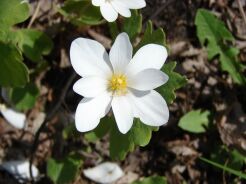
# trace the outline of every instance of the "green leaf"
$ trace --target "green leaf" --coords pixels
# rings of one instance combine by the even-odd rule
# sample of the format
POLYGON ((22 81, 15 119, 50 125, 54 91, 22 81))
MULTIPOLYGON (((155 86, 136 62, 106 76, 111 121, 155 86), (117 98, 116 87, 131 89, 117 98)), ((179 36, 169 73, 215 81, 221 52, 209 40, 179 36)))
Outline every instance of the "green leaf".
POLYGON ((152 131, 157 131, 158 129, 159 128, 155 127, 148 126, 142 123, 139 119, 135 119, 133 125, 133 126, 130 131, 126 134, 121 134, 115 124, 114 125, 111 129, 110 134, 110 154, 111 158, 123 160, 126 157, 127 153, 134 150, 135 146, 146 146, 150 141, 152 135, 152 131))
POLYGON ((134 40, 135 37, 140 33, 141 33, 142 27, 142 15, 137 12, 139 11, 135 10, 131 12, 133 13, 132 14, 130 18, 125 19, 123 26, 123 27, 122 31, 127 33, 129 36, 130 40, 134 40))
POLYGON ((239 177, 245 179, 246 179, 246 174, 241 171, 235 170, 230 168, 226 166, 215 162, 203 157, 199 157, 199 159, 207 163, 212 165, 213 166, 223 170, 224 171, 239 177))
POLYGON ((74 180, 75 180, 78 174, 80 168, 83 162, 81 156, 76 154, 71 154, 62 160, 56 160, 52 158, 48 159, 47 164, 47 174, 54 183, 59 184, 66 184, 70 183, 74 180))
POLYGON ((206 128, 204 127, 208 127, 209 121, 209 117, 210 113, 209 111, 205 111, 203 112, 200 110, 193 110, 183 116, 180 120, 178 124, 178 126, 184 130, 194 133, 201 133, 206 132, 206 128))
POLYGON ((34 107, 35 104, 38 96, 39 95, 39 91, 36 85, 31 83, 28 83, 26 86, 22 87, 14 88, 10 94, 10 98, 11 102, 15 105, 15 108, 21 111, 24 110, 28 110, 34 107))
POLYGON ((0 86, 7 87, 19 87, 25 85, 29 80, 28 70, 27 68, 22 61, 23 59, 20 52, 18 50, 15 46, 16 45, 10 44, 12 43, 7 44, 0 41, 0 86))
POLYGON ((29 17, 29 10, 28 3, 24 2, 20 0, 0 0, 0 26, 2 30, 2 27, 11 27, 11 26, 24 21, 29 17))
POLYGON ((99 8, 92 5, 91 1, 87 0, 67 0, 64 4, 64 5, 59 11, 62 15, 66 17, 74 24, 78 26, 83 25, 96 25, 100 24, 105 21, 102 18, 99 8))
POLYGON ((87 141, 91 142, 95 142, 100 139, 104 137, 109 131, 113 123, 116 123, 112 120, 114 119, 107 116, 105 116, 105 117, 101 119, 99 124, 97 128, 92 131, 85 134, 85 139, 86 137, 87 141))
POLYGON ((17 33, 19 37, 18 44, 20 48, 24 53, 27 58, 34 62, 39 62, 44 60, 43 57, 43 55, 48 55, 51 51, 53 47, 53 43, 51 39, 43 32, 37 30, 29 29, 22 29, 18 31, 17 32, 17 33))
POLYGON ((7 28, 2 28, 0 31, 0 41, 4 42, 5 43, 12 43, 16 45, 18 41, 19 38, 18 33, 17 35, 15 31, 11 31, 7 28))
POLYGON ((102 138, 103 137, 109 132, 110 132, 110 154, 111 158, 116 159, 124 159, 128 152, 134 150, 135 146, 146 146, 149 142, 151 138, 152 134, 152 131, 156 131, 159 129, 158 128, 145 125, 142 123, 137 119, 134 120, 134 124, 129 133, 125 134, 120 133, 116 125, 114 118, 110 117, 104 117, 100 122, 99 126, 93 131, 85 134, 85 138, 90 142, 95 142, 102 138))
POLYGON ((195 21, 197 28, 197 35, 199 39, 201 44, 207 47, 208 59, 212 60, 215 56, 219 56, 219 58, 222 70, 228 72, 231 76, 235 83, 241 84, 246 84, 246 79, 242 72, 242 68, 239 61, 238 62, 237 56, 239 52, 236 48, 230 46, 229 42, 234 41, 234 38, 230 32, 226 27, 223 22, 216 17, 209 11, 204 9, 200 9, 197 13, 195 21))
POLYGON ((138 49, 147 44, 157 44, 161 45, 166 46, 166 39, 165 34, 162 28, 158 28, 157 30, 153 30, 153 26, 151 21, 149 21, 147 25, 147 27, 144 33, 144 35, 141 41, 137 46, 134 51, 136 52, 138 49))
POLYGON ((169 78, 168 82, 156 90, 163 95, 165 100, 166 100, 168 104, 171 104, 174 100, 176 98, 175 91, 183 86, 187 83, 187 79, 183 76, 182 76, 178 73, 174 72, 174 70, 176 66, 176 62, 170 62, 166 64, 165 63, 162 69, 162 71, 168 75, 169 77, 169 78))
POLYGON ((157 176, 150 176, 152 177, 144 178, 144 179, 140 181, 136 181, 131 184, 167 184, 167 179, 165 177, 157 176))

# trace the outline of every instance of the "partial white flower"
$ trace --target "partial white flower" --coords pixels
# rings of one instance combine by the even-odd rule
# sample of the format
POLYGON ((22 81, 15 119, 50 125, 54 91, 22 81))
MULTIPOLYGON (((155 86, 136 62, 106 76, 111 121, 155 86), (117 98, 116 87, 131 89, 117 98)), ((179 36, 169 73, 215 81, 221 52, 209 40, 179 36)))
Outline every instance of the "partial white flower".
POLYGON ((0 105, 0 111, 3 116, 7 121, 9 123, 14 127, 19 129, 23 129, 25 127, 26 121, 26 115, 23 113, 18 112, 10 108, 7 108, 5 105, 1 104, 0 105))
POLYGON ((84 170, 83 171, 84 175, 88 178, 95 182, 104 184, 109 183, 107 184, 112 183, 116 181, 124 175, 123 171, 122 170, 117 164, 109 162, 105 162, 93 168, 88 169, 84 170))
POLYGON ((116 20, 118 16, 118 13, 123 16, 125 17, 129 17, 131 16, 131 12, 130 9, 140 9, 145 7, 146 5, 146 4, 145 0, 92 0, 92 4, 95 6, 100 6, 100 10, 102 15, 108 22, 112 22, 116 20))
MULTIPOLYGON (((10 161, 2 163, 0 166, 1 167, 14 176, 18 181, 22 183, 26 180, 30 180, 31 179, 29 169, 30 164, 29 161, 17 161, 13 160, 15 161, 10 161)), ((39 173, 38 169, 33 165, 32 164, 32 169, 33 177, 36 178, 38 177, 39 173)))
POLYGON ((73 86, 73 90, 84 97, 78 105, 75 115, 75 121, 77 130, 83 132, 92 130, 98 126, 100 119, 108 113, 111 107, 118 127, 121 133, 126 134, 132 126, 134 117, 138 118, 147 125, 154 126, 160 126, 168 122, 169 116, 169 111, 166 103, 162 96, 157 92, 154 89, 162 85, 168 81, 168 76, 160 70, 164 63, 167 57, 167 51, 165 47, 155 44, 148 44, 139 49, 132 59, 133 49, 128 36, 126 33, 121 33, 116 39, 108 56, 104 47, 99 43, 90 39, 80 38, 73 40, 70 51, 71 62, 74 69, 82 78, 77 81, 73 86))

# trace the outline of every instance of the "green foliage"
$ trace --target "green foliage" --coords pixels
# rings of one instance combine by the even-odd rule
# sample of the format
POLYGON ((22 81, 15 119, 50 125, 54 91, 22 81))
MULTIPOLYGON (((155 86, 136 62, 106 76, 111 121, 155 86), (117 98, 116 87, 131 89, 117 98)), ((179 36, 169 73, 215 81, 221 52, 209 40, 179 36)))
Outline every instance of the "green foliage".
POLYGON ((152 177, 144 178, 144 179, 140 181, 136 181, 131 184, 167 184, 167 181, 165 177, 157 176, 150 176, 152 177))
POLYGON ((109 131, 114 122, 113 118, 111 118, 107 116, 103 118, 102 118, 97 128, 93 131, 85 134, 85 139, 86 137, 87 141, 91 142, 95 142, 100 139, 104 137, 109 131))
POLYGON ((142 27, 142 15, 137 12, 139 11, 135 10, 131 12, 133 13, 132 14, 130 18, 125 19, 123 26, 122 31, 127 33, 129 36, 130 40, 134 40, 136 36, 140 33, 141 33, 142 27))
POLYGON ((115 124, 111 129, 110 134, 110 154, 111 158, 123 160, 127 154, 129 152, 134 150, 135 146, 141 146, 143 147, 147 145, 150 141, 152 135, 152 131, 157 131, 158 129, 159 128, 155 127, 148 126, 144 124, 137 119, 135 119, 133 125, 133 126, 127 134, 121 134, 115 124))
MULTIPOLYGON (((29 8, 27 3, 23 1, 17 0, 0 0, 0 28, 1 26, 0 35, 0 61, 1 59, 0 68, 0 85, 6 87, 23 87, 29 80, 29 72, 27 67, 23 62, 22 51, 26 57, 35 62, 42 61, 44 60, 42 56, 49 54, 53 46, 53 44, 49 37, 45 35, 45 33, 36 30, 26 29, 19 29, 12 30, 11 26, 24 21, 29 17, 29 8)), ((23 109, 28 109, 31 104, 30 104, 25 107, 23 107, 24 104, 19 104, 16 108, 23 109)))
POLYGON ((231 76, 235 83, 242 84, 240 85, 246 84, 246 79, 242 72, 242 67, 240 63, 237 58, 239 52, 237 48, 231 47, 229 42, 234 41, 234 37, 225 26, 224 23, 217 18, 209 11, 204 9, 200 9, 197 13, 195 23, 197 27, 197 35, 199 39, 201 44, 207 47, 208 59, 212 60, 215 56, 219 56, 220 61, 222 70, 228 72, 231 76))
POLYGON ((239 177, 243 179, 246 179, 246 174, 239 170, 236 170, 226 166, 208 159, 203 157, 200 157, 200 161, 201 160, 213 166, 223 170, 224 171, 239 177))
POLYGON ((117 37, 120 32, 126 32, 128 35, 131 41, 134 42, 135 38, 141 33, 142 29, 142 15, 136 10, 132 10, 131 13, 131 17, 124 19, 124 20, 121 26, 119 26, 116 22, 112 22, 108 23, 109 28, 112 39, 113 41, 117 37))
POLYGON ((20 0, 1 0, 0 3, 0 25, 1 29, 4 27, 8 28, 9 27, 18 23, 20 23, 26 20, 29 16, 29 8, 27 3, 20 0))
POLYGON ((162 69, 162 71, 168 75, 169 77, 169 79, 167 83, 159 88, 158 89, 159 93, 163 95, 165 100, 166 100, 168 104, 171 104, 174 100, 176 98, 175 91, 183 86, 187 83, 187 79, 179 74, 175 72, 174 71, 175 68, 177 63, 175 62, 170 62, 166 64, 165 63, 162 69))
POLYGON ((47 174, 54 183, 59 184, 66 184, 70 183, 74 180, 75 180, 78 174, 79 170, 83 163, 80 155, 75 154, 71 154, 62 160, 57 160, 50 158, 47 162, 47 174))
POLYGON ((7 44, 0 41, 0 86, 7 87, 17 87, 25 85, 29 80, 28 70, 26 66, 23 63, 21 54, 14 44, 10 44, 12 43, 7 44))
POLYGON ((53 43, 51 39, 44 33, 40 31, 36 30, 28 29, 22 29, 17 32, 17 33, 19 37, 18 42, 18 44, 21 50, 22 50, 26 57, 30 59, 31 61, 36 62, 42 61, 44 60, 42 56, 50 53, 53 47, 53 43))
POLYGON ((11 101, 15 106, 16 109, 21 111, 24 110, 28 110, 34 107, 35 104, 38 96, 39 94, 39 90, 35 84, 29 83, 27 85, 23 87, 13 88, 11 91, 9 96, 11 101))
POLYGON ((209 117, 210 113, 209 111, 205 111, 203 112, 200 110, 193 110, 184 115, 180 120, 178 126, 184 130, 194 133, 201 133, 206 132, 206 127, 208 127, 209 121, 209 117))
POLYGON ((90 0, 68 0, 66 1, 65 1, 64 5, 59 11, 62 15, 70 20, 73 24, 78 26, 83 25, 96 25, 100 24, 105 21, 102 19, 100 11, 98 7, 93 6, 90 0))
POLYGON ((143 37, 141 41, 137 46, 135 49, 135 52, 140 48, 145 45, 148 44, 157 44, 161 45, 166 46, 166 37, 164 32, 162 28, 158 28, 157 30, 153 30, 153 26, 151 21, 149 21, 147 25, 147 27, 144 33, 143 37))

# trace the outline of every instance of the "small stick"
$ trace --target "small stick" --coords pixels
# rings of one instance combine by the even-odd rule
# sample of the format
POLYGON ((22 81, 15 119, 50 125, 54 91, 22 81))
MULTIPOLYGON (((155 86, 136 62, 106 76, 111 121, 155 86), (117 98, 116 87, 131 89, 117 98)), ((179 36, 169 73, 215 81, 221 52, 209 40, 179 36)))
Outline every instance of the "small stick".
POLYGON ((38 3, 35 9, 35 11, 27 27, 28 29, 31 28, 31 27, 35 20, 39 12, 41 4, 41 1, 38 1, 38 3))

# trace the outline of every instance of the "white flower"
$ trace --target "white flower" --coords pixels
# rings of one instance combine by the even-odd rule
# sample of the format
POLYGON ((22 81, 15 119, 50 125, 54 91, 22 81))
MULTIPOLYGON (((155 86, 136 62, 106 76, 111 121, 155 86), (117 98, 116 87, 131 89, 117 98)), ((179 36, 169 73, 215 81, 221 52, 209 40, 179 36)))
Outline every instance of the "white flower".
POLYGON ((116 20, 118 16, 118 13, 123 16, 126 17, 130 17, 131 15, 130 9, 140 9, 146 6, 146 4, 145 0, 92 0, 92 4, 95 6, 100 6, 100 10, 102 15, 107 21, 112 22, 116 20))
MULTIPOLYGON (((29 161, 26 161, 14 160, 12 161, 8 161, 1 164, 0 167, 1 167, 14 176, 20 183, 24 183, 24 180, 28 180, 31 179, 29 169, 30 165, 29 161)), ((37 170, 36 166, 32 165, 31 170, 32 168, 33 177, 36 179, 38 177, 39 173, 38 168, 37 170)))
POLYGON ((160 94, 153 90, 167 82, 168 76, 160 70, 164 63, 167 57, 167 50, 162 46, 155 44, 148 44, 139 49, 132 59, 133 49, 128 36, 126 33, 121 33, 116 39, 108 55, 104 47, 99 43, 90 39, 80 38, 73 40, 70 51, 71 63, 74 69, 79 75, 83 77, 74 84, 73 90, 84 97, 78 105, 75 115, 75 122, 77 130, 83 132, 89 131, 97 127, 101 118, 105 116, 109 111, 111 107, 118 127, 121 133, 126 134, 132 126, 134 117, 140 118, 141 121, 147 125, 154 126, 160 126, 166 123, 169 118, 169 111, 166 103, 160 94))
POLYGON ((109 162, 105 162, 93 168, 88 169, 84 170, 83 171, 84 175, 88 178, 98 183, 106 184, 107 183, 113 183, 123 176, 124 174, 122 170, 117 164, 109 162))
POLYGON ((8 122, 14 127, 19 129, 23 129, 25 127, 26 121, 26 115, 23 113, 18 112, 10 108, 7 108, 4 104, 0 104, 0 111, 3 116, 7 121, 8 122))

